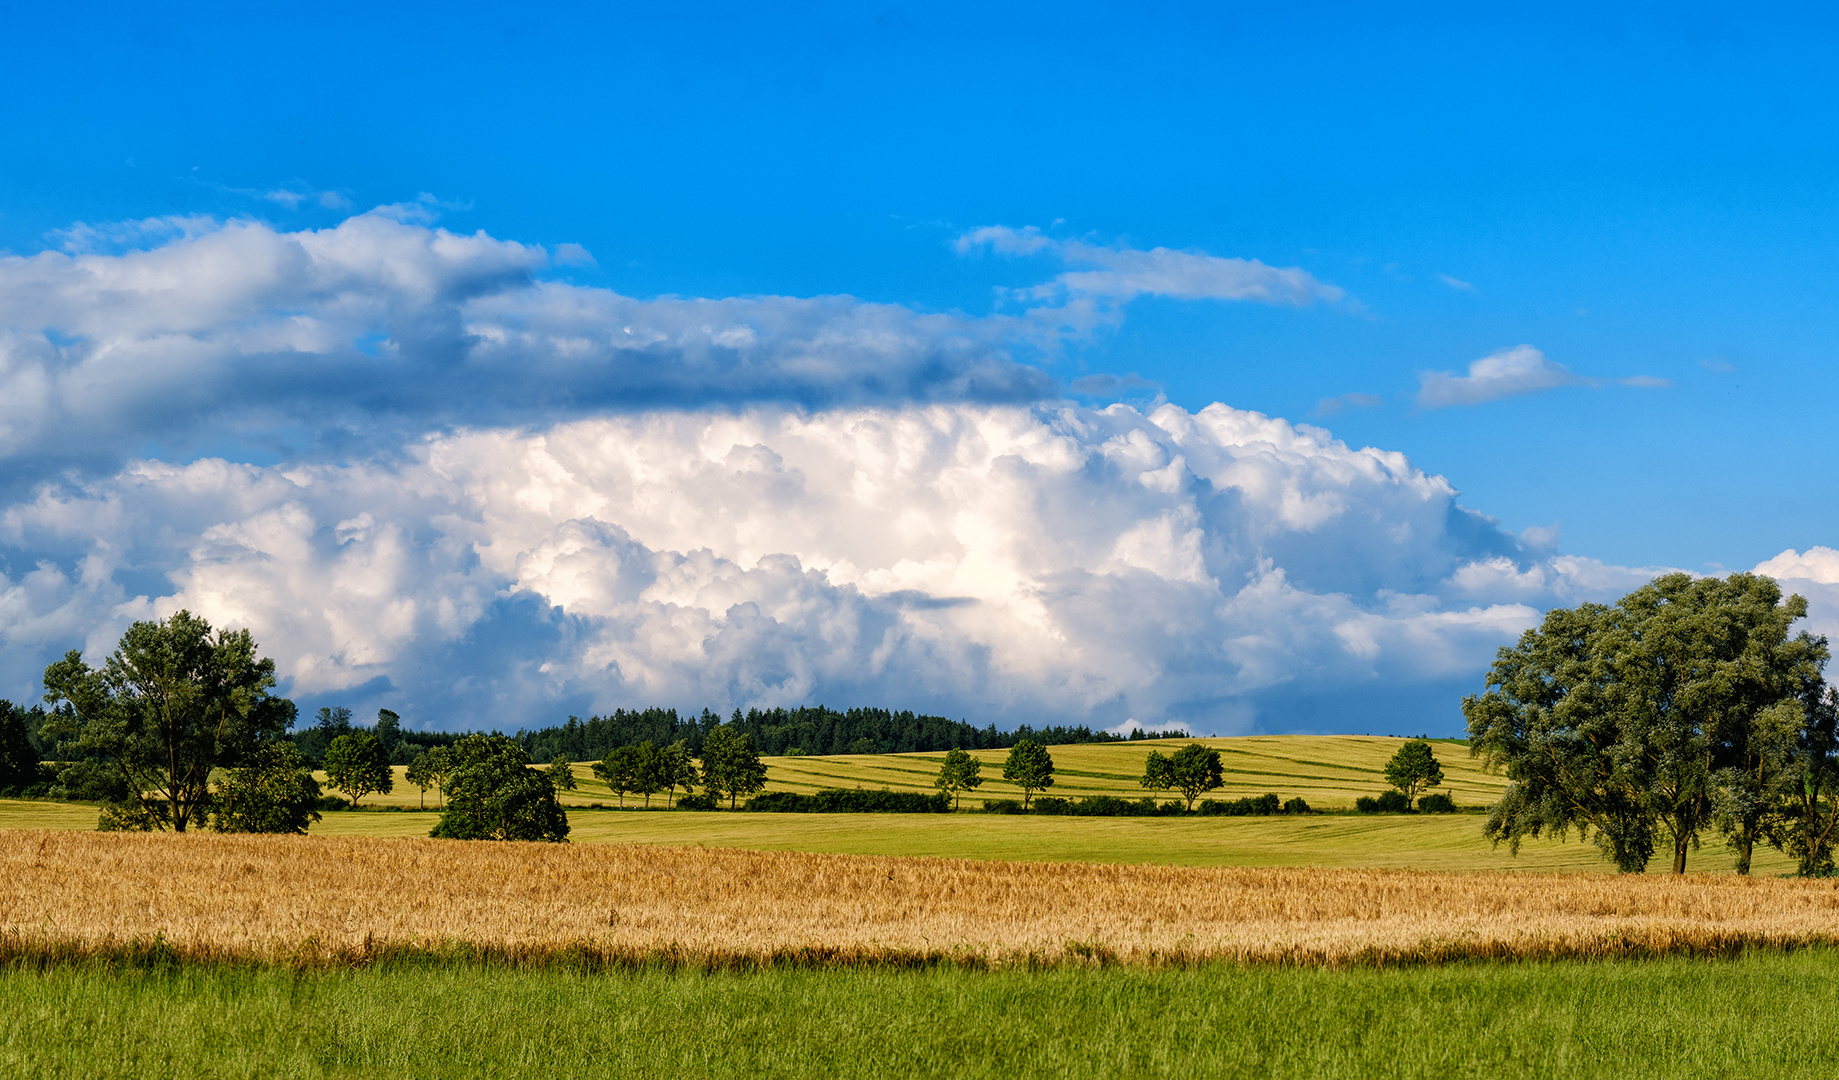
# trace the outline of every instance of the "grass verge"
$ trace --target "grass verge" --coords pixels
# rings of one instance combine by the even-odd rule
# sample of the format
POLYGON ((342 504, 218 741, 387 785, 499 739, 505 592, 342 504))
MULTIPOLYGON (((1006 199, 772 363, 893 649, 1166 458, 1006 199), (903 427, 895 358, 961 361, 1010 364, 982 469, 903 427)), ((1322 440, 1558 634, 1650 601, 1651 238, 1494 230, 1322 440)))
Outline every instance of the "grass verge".
POLYGON ((1383 971, 1205 967, 1185 970, 1011 971, 772 971, 714 976, 654 971, 590 975, 460 964, 310 973, 206 965, 127 971, 94 964, 44 968, 0 966, 0 1075, 110 1078, 567 1076, 572 1077, 894 1075, 970 1077, 1060 1076, 1459 1077, 1826 1077, 1839 1065, 1839 955, 1815 950, 1713 961, 1479 964, 1383 971))

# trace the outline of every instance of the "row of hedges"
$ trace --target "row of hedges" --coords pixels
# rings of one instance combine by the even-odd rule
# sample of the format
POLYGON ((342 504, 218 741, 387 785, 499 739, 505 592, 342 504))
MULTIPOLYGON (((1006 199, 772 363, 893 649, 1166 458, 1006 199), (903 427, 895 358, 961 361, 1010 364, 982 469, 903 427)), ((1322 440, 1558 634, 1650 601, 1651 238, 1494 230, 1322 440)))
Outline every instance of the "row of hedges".
POLYGON ((754 797, 745 804, 745 809, 752 812, 798 813, 946 813, 951 809, 949 797, 943 794, 926 795, 921 793, 857 789, 825 789, 809 795, 791 792, 769 792, 754 797))
POLYGON ((1181 802, 1159 802, 1149 797, 1133 800, 1104 795, 1073 799, 1042 797, 1034 799, 1031 812, 1018 799, 990 800, 983 802, 986 813, 1017 814, 1030 812, 1041 815, 1084 816, 1263 816, 1279 814, 1306 814, 1312 812, 1306 801, 1299 797, 1282 803, 1275 794, 1231 800, 1205 800, 1193 811, 1186 810, 1181 802))
MULTIPOLYGON (((1404 794, 1393 789, 1375 797, 1360 797, 1356 799, 1355 810, 1363 813, 1409 813, 1413 811, 1404 794)), ((1441 793, 1423 795, 1418 801, 1416 813, 1453 813, 1459 810, 1450 795, 1441 793)))

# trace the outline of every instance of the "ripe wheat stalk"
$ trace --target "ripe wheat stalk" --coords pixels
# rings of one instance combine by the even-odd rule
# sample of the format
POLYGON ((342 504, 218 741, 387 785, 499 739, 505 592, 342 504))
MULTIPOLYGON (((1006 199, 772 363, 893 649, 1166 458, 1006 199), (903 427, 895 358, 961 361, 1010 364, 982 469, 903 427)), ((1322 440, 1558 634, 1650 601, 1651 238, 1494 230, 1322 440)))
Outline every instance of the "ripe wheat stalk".
POLYGON ((1463 874, 1331 869, 1217 869, 953 860, 681 848, 478 843, 428 840, 9 831, 0 834, 0 960, 158 956, 174 959, 323 965, 417 956, 465 956, 521 963, 656 964, 725 968, 785 964, 838 965, 1192 964, 1219 961, 1304 964, 1401 963, 1471 958, 1543 958, 1723 953, 1839 942, 1839 886, 1830 881, 1561 874, 1463 874))

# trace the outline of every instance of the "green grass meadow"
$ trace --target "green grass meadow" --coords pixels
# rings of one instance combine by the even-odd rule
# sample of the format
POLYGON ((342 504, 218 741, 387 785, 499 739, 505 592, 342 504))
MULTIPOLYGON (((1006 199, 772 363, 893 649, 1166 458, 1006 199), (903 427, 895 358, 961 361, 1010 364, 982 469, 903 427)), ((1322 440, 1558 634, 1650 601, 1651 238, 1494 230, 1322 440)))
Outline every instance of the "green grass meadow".
POLYGON ((1839 955, 1808 951, 1717 961, 1473 964, 1380 971, 1235 968, 1026 972, 778 970, 750 974, 602 973, 433 966, 312 973, 230 967, 111 972, 95 966, 0 970, 0 1075, 85 1078, 469 1076, 629 1077, 633 1076, 1272 1077, 1828 1077, 1839 1067, 1839 955))

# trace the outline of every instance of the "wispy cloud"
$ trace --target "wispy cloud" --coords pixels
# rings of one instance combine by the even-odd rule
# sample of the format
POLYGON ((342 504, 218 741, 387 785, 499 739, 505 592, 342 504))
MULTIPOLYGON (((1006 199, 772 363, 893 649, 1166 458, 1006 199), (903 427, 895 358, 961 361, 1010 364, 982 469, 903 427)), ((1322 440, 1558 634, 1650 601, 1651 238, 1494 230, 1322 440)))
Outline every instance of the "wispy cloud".
POLYGON ((1052 238, 1033 226, 1019 228, 997 225, 971 229, 956 237, 953 247, 962 255, 986 250, 1003 256, 1052 256, 1067 268, 1048 282, 1007 291, 1011 296, 1043 305, 1030 313, 1038 318, 1057 319, 1074 329, 1085 329, 1118 319, 1122 308, 1136 298, 1150 296, 1186 300, 1213 300, 1298 306, 1344 300, 1346 292, 1298 267, 1274 267, 1260 261, 1159 247, 1148 250, 1052 238))
POLYGON ((1369 393, 1353 392, 1322 399, 1317 404, 1313 414, 1319 417, 1331 417, 1341 414, 1350 408, 1360 409, 1377 407, 1383 403, 1381 396, 1369 393))
POLYGON ((1438 279, 1447 286, 1458 291, 1473 292, 1476 287, 1471 283, 1446 274, 1438 274, 1438 279))
POLYGON ((1549 359, 1538 349, 1530 345, 1521 345, 1494 353, 1471 363, 1465 375, 1444 371, 1421 371, 1417 403, 1420 408, 1429 409, 1473 405, 1570 386, 1597 387, 1609 382, 1636 388, 1664 388, 1673 385, 1669 379, 1640 375, 1608 380, 1576 374, 1563 365, 1549 359))

